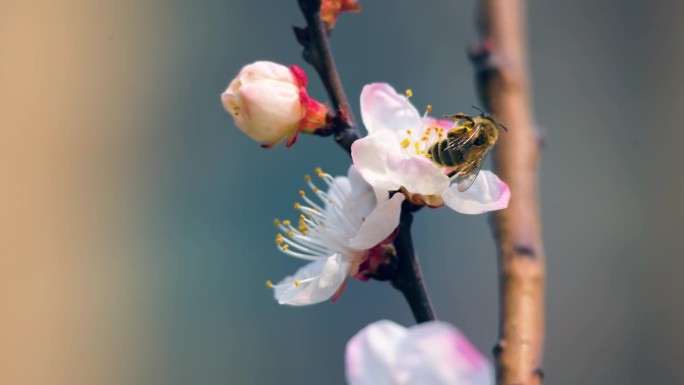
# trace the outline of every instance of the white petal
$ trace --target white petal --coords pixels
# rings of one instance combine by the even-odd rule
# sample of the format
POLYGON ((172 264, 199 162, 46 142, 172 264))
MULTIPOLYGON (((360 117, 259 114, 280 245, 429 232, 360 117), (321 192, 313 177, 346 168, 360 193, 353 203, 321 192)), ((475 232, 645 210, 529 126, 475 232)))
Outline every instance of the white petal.
POLYGON ((274 288, 274 295, 280 304, 300 306, 313 304, 321 302, 331 298, 347 277, 350 266, 349 262, 345 261, 340 254, 334 254, 326 259, 310 263, 299 269, 294 276, 287 277, 277 284, 274 288), (295 285, 295 281, 303 281, 309 278, 316 278, 309 281, 303 282, 298 286, 295 285))
POLYGON ((494 384, 491 364, 455 327, 443 322, 435 321, 417 325, 409 329, 408 335, 404 338, 399 347, 393 373, 396 384, 447 385, 490 385, 494 384))
POLYGON ((369 134, 377 133, 384 130, 399 131, 404 131, 408 129, 418 129, 421 125, 421 118, 418 112, 410 102, 406 96, 397 93, 390 85, 383 83, 372 83, 364 87, 361 93, 361 113, 363 122, 369 134))
POLYGON ((352 157, 354 165, 357 170, 370 185, 376 188, 389 191, 399 189, 400 185, 394 182, 388 174, 386 165, 388 153, 400 151, 399 142, 393 132, 384 131, 355 141, 352 145, 352 157))
POLYGON ((275 80, 293 84, 297 84, 294 76, 288 67, 280 64, 268 61, 258 61, 242 68, 238 76, 241 83, 247 83, 260 80, 267 79, 275 80))
POLYGON ((376 207, 365 219, 355 238, 349 240, 349 246, 358 250, 367 250, 377 245, 388 237, 398 227, 401 211, 401 205, 404 200, 404 195, 400 193, 396 193, 392 198, 376 207))
POLYGON ((413 155, 408 156, 396 153, 390 153, 387 157, 387 167, 388 173, 394 182, 403 186, 410 192, 426 195, 439 194, 449 187, 449 178, 445 175, 429 160, 425 158, 413 155))
POLYGON ((347 344, 345 357, 346 375, 349 385, 393 385, 391 374, 397 355, 399 343, 407 335, 407 329, 391 321, 384 320, 370 324, 356 334, 347 344))
POLYGON ((479 214, 491 211, 499 210, 508 207, 510 196, 510 191, 507 185, 502 181, 491 171, 484 170, 480 172, 475 181, 466 192, 459 192, 455 183, 446 191, 442 195, 445 204, 454 210, 464 214, 479 214))

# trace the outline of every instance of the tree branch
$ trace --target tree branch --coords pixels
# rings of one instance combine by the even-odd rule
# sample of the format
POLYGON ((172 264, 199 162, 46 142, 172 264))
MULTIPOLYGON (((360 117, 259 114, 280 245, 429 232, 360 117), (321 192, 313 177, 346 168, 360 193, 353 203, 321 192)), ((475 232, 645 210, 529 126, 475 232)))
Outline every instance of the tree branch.
POLYGON ((525 0, 479 0, 479 30, 481 43, 470 52, 476 71, 476 80, 481 98, 486 108, 508 127, 508 132, 501 135, 494 151, 496 172, 511 188, 511 200, 508 208, 494 213, 491 219, 492 231, 498 247, 500 291, 500 319, 499 342, 494 349, 497 371, 497 384, 502 385, 538 385, 543 381, 540 365, 542 352, 544 323, 543 307, 544 295, 544 259, 537 193, 537 168, 540 150, 540 144, 534 131, 527 72, 527 44, 525 36, 525 0))
POLYGON ((401 291, 408 303, 413 313, 417 323, 435 320, 435 316, 433 308, 424 283, 418 259, 414 249, 411 232, 411 227, 413 219, 413 211, 417 208, 405 200, 402 206, 398 235, 394 242, 398 258, 398 263, 396 274, 392 280, 392 284, 397 290, 401 291))
POLYGON ((332 122, 332 127, 336 142, 349 153, 351 153, 351 144, 359 138, 353 113, 351 109, 334 62, 328 39, 328 35, 320 14, 321 0, 298 0, 299 5, 307 24, 306 30, 295 27, 295 34, 299 43, 304 47, 303 57, 318 73, 322 81, 336 112, 332 122))

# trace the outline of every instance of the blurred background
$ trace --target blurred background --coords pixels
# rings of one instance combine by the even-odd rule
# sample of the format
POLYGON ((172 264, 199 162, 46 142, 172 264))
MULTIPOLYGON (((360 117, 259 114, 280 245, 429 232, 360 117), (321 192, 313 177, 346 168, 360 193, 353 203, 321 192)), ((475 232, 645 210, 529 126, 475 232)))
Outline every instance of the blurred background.
MULTIPOLYGON (((388 318, 409 326, 413 319, 400 294, 385 283, 351 281, 338 303, 299 308, 279 307, 263 282, 293 273, 302 263, 279 253, 274 246, 273 217, 295 217, 292 205, 307 173, 318 165, 334 175, 346 171, 350 159, 329 139, 302 137, 292 149, 263 150, 234 127, 230 115, 221 108, 219 96, 242 65, 261 59, 303 66, 310 74, 310 95, 327 100, 317 76, 303 61, 289 27, 304 24, 295 1, 2 1, 0 10, 0 384, 343 384, 343 354, 346 341, 366 324, 388 318)), ((537 121, 547 136, 540 181, 548 269, 547 336, 544 365, 548 384, 684 384, 680 354, 684 339, 684 258, 684 199, 682 107, 684 102, 683 2, 671 1, 550 1, 529 2, 530 59, 537 121)), ((387 81, 400 90, 412 88, 416 105, 432 104, 436 113, 454 113, 478 102, 464 47, 475 39, 473 1, 380 1, 365 0, 363 13, 342 15, 331 41, 343 83, 358 115, 358 93, 366 82, 387 81)), ((497 289, 495 251, 485 216, 463 216, 446 209, 425 210, 416 215, 415 239, 438 316, 458 326, 489 357, 497 332, 497 289)))

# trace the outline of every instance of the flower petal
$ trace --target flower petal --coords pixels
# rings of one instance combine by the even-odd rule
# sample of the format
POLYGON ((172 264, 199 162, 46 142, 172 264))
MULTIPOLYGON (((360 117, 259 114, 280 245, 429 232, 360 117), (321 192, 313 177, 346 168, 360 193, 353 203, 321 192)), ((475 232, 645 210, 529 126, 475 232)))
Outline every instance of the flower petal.
POLYGON ((402 341, 396 354, 397 360, 394 365, 394 378, 396 383, 407 384, 440 385, 490 385, 494 383, 492 367, 488 361, 468 340, 460 331, 451 325, 443 322, 436 321, 417 325, 409 329, 409 333, 402 341))
POLYGON ((377 245, 391 234, 398 227, 401 211, 401 205, 404 200, 404 195, 400 193, 396 193, 392 198, 385 202, 378 205, 365 219, 358 232, 354 238, 349 241, 349 247, 359 250, 367 250, 377 245))
POLYGON ((344 282, 347 276, 350 267, 350 263, 344 260, 340 254, 334 254, 326 259, 309 263, 298 270, 294 276, 287 277, 274 286, 274 295, 280 304, 300 306, 313 304, 321 302, 331 298, 344 282), (297 287, 295 281, 302 281, 297 287), (315 278, 310 280, 304 281, 310 278, 315 278))
POLYGON ((407 156, 396 153, 391 153, 387 155, 387 168, 388 174, 394 182, 404 187, 410 192, 426 195, 439 194, 448 188, 450 183, 449 178, 445 175, 429 160, 425 158, 413 155, 407 156))
POLYGON ((351 385, 390 385, 394 384, 391 377, 392 369, 397 357, 399 343, 408 333, 407 329, 391 321, 383 320, 367 326, 356 334, 347 344, 345 356, 347 381, 351 385))
POLYGON ((386 164, 388 154, 400 150, 397 138, 392 132, 384 131, 356 140, 352 145, 352 157, 354 165, 357 170, 370 185, 376 188, 389 191, 399 189, 401 186, 392 180, 392 179, 387 173, 386 164))
POLYGON ((445 204, 454 210, 464 214, 479 214, 491 211, 499 210, 508 207, 510 196, 510 191, 506 183, 502 181, 491 171, 484 170, 480 172, 476 179, 469 189, 464 192, 459 192, 455 183, 446 191, 442 195, 445 204))
POLYGON ((372 83, 364 87, 361 93, 361 114, 364 125, 369 134, 377 133, 384 130, 397 131, 403 131, 409 129, 418 129, 421 125, 421 118, 418 112, 410 102, 406 96, 397 93, 390 85, 383 83, 372 83))

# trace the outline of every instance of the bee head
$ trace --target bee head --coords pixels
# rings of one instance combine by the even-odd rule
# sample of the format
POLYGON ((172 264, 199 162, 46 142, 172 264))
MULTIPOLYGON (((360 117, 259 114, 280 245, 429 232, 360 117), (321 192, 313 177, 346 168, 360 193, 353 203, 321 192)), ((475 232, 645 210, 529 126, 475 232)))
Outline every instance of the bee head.
POLYGON ((508 131, 506 127, 502 123, 498 122, 490 115, 479 107, 473 105, 471 107, 477 110, 481 113, 480 116, 481 117, 488 120, 494 124, 497 128, 503 128, 506 132, 508 131))

